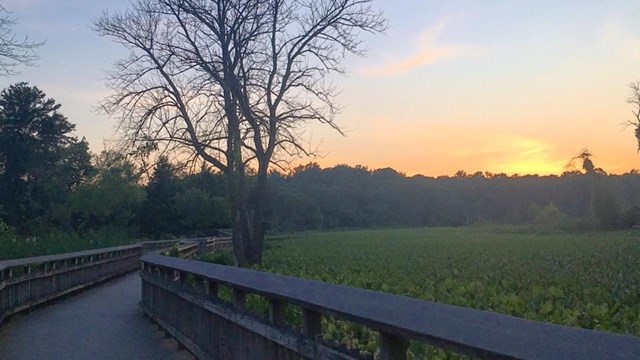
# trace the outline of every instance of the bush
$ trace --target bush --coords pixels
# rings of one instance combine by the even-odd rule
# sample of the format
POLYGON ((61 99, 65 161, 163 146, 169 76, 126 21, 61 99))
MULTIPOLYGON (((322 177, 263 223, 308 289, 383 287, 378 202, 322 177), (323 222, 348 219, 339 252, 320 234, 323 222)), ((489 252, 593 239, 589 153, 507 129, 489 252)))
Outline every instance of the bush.
POLYGON ((553 202, 549 202, 546 206, 542 207, 536 204, 533 204, 528 211, 532 221, 532 224, 535 230, 544 232, 557 231, 563 229, 568 226, 569 222, 570 222, 568 216, 561 211, 553 202))
POLYGON ((631 228, 635 226, 640 225, 640 206, 634 205, 626 211, 624 213, 622 217, 622 224, 624 228, 631 228))

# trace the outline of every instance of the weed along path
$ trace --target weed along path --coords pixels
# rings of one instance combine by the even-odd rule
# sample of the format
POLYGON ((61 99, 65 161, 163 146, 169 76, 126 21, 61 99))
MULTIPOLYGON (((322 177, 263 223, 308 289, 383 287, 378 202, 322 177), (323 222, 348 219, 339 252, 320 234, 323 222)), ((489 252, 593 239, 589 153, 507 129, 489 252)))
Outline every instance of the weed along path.
POLYGON ((0 359, 24 360, 39 359, 95 359, 118 360, 172 359, 179 360, 193 359, 192 355, 185 350, 181 350, 173 339, 165 338, 155 325, 146 320, 138 308, 141 290, 141 279, 136 272, 73 296, 53 304, 13 318, 0 331, 0 359))

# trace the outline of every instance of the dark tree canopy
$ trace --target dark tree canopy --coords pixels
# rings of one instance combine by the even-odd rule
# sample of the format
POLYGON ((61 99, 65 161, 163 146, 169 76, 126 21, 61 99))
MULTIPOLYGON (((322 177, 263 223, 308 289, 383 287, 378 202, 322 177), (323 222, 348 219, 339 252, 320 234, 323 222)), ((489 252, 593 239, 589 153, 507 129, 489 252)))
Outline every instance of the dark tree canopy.
POLYGON ((44 215, 56 217, 54 209, 71 189, 77 186, 87 175, 90 169, 90 159, 87 142, 83 139, 79 140, 71 134, 75 127, 59 112, 60 106, 36 87, 32 87, 25 83, 17 83, 0 92, 0 203, 9 223, 13 225, 22 225, 26 221, 44 215))
POLYGON ((177 169, 174 165, 170 163, 167 157, 161 156, 158 161, 153 173, 150 178, 146 188, 146 198, 143 204, 144 211, 142 215, 144 228, 147 234, 158 236, 164 234, 169 234, 173 232, 177 219, 175 209, 175 203, 177 191, 176 178, 177 169))
POLYGON ((71 208, 73 224, 75 228, 81 231, 105 228, 114 228, 127 229, 131 234, 139 229, 138 211, 144 198, 144 191, 139 183, 140 177, 140 171, 128 157, 115 151, 104 151, 93 158, 93 170, 89 179, 83 182, 71 195, 71 208))

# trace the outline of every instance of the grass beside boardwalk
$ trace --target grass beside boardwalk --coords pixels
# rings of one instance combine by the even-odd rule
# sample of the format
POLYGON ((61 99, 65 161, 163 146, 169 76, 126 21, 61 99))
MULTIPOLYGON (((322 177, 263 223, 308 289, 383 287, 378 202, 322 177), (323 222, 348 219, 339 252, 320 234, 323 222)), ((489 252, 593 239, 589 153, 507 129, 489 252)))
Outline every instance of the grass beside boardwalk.
POLYGON ((0 260, 12 259, 64 253, 117 246, 130 244, 135 242, 130 236, 123 232, 105 230, 104 231, 81 234, 53 231, 45 235, 29 237, 19 236, 9 233, 0 234, 0 260))
MULTIPOLYGON (((267 242, 262 270, 364 288, 444 303, 498 312, 525 318, 579 327, 640 336, 640 233, 631 231, 539 234, 518 228, 483 227, 479 228, 433 228, 314 233, 272 239, 267 242)), ((349 323, 331 321, 324 324, 325 336, 371 352, 377 345, 377 336, 349 323)), ((446 358, 445 353, 414 343, 411 350, 419 358, 446 358)))

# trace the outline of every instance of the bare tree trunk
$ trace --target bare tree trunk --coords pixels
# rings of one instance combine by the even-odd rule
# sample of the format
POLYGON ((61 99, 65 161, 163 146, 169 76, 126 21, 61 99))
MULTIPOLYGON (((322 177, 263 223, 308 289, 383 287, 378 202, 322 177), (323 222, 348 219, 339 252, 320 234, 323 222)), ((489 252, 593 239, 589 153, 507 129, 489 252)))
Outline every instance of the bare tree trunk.
POLYGON ((238 266, 242 266, 246 264, 247 260, 245 256, 245 248, 249 241, 248 236, 247 215, 246 208, 244 205, 244 196, 242 186, 239 182, 238 176, 234 175, 231 175, 229 181, 229 191, 233 201, 231 205, 231 221, 233 248, 233 253, 236 259, 236 263, 238 266))
POLYGON ((242 156, 242 143, 240 131, 240 121, 234 112, 235 108, 235 103, 229 91, 225 91, 224 94, 227 99, 226 108, 227 118, 229 122, 229 134, 227 146, 231 150, 227 154, 227 164, 229 164, 227 172, 230 190, 229 194, 232 201, 231 217, 232 223, 232 239, 235 259, 238 266, 244 266, 249 263, 247 255, 251 242, 251 238, 247 205, 247 198, 245 170, 245 166, 242 156))
POLYGON ((258 264, 262 262, 262 258, 264 246, 265 228, 267 218, 268 202, 267 171, 261 168, 258 173, 254 193, 252 230, 252 236, 248 253, 247 254, 248 261, 253 264, 258 264))
POLYGON ((233 231, 232 238, 235 258, 238 266, 258 264, 262 262, 262 255, 264 244, 264 238, 267 203, 266 205, 267 196, 266 177, 259 176, 255 187, 253 191, 254 198, 250 207, 247 204, 247 191, 243 180, 235 178, 236 183, 229 188, 234 199, 232 205, 232 223, 233 231))

